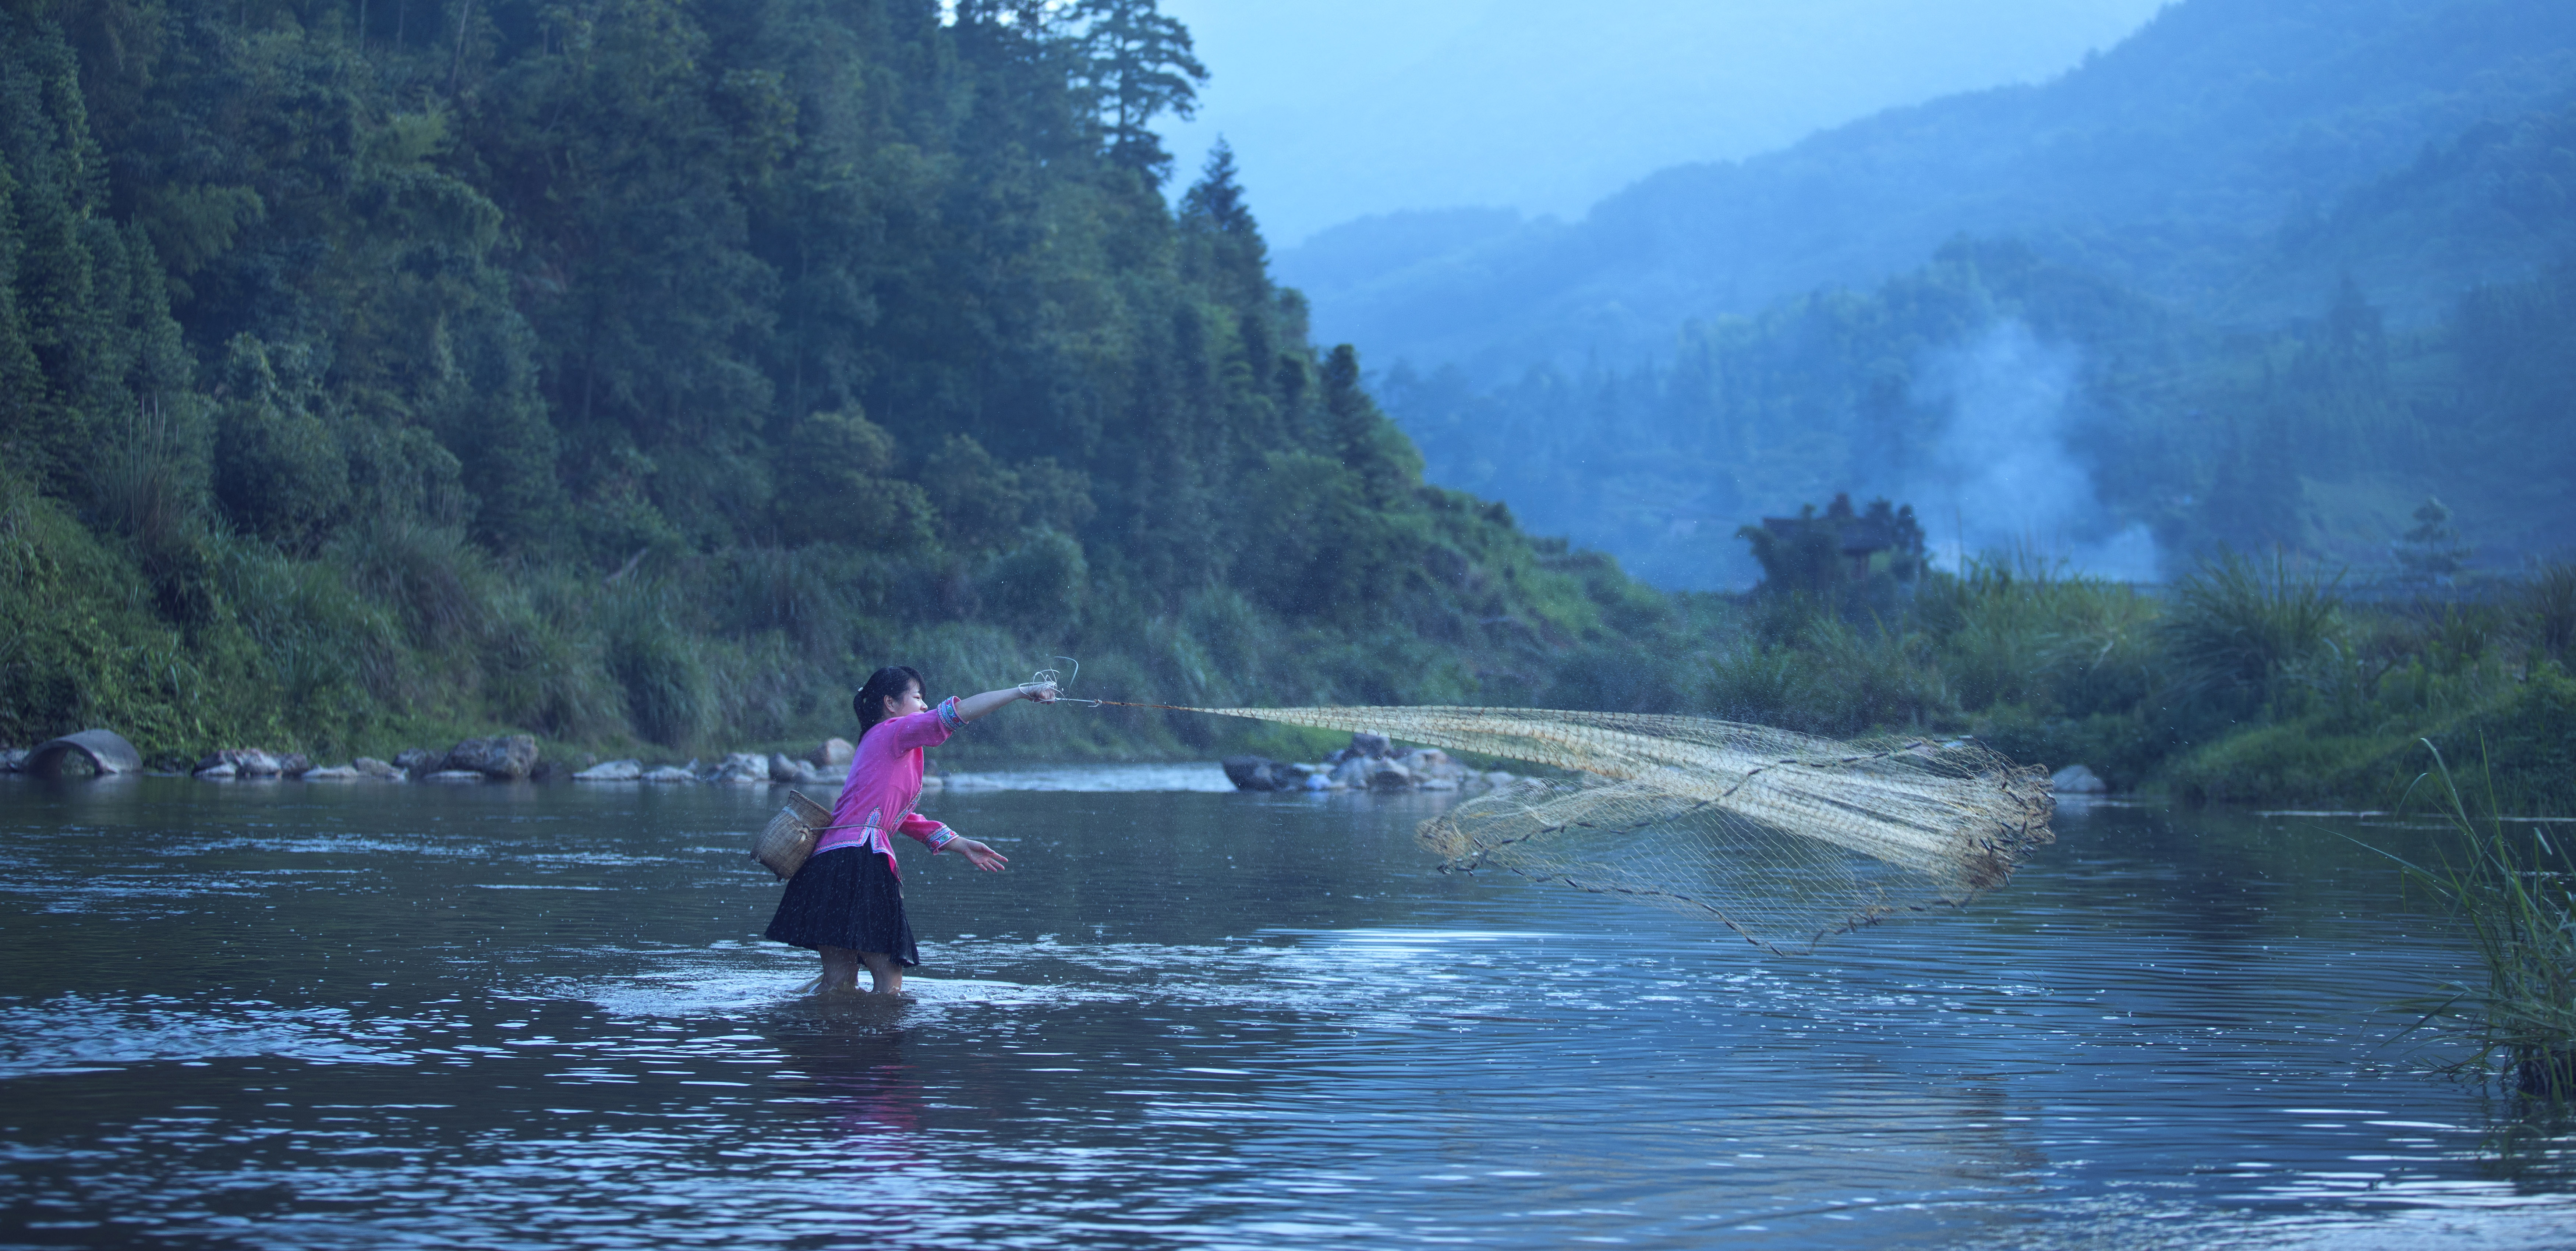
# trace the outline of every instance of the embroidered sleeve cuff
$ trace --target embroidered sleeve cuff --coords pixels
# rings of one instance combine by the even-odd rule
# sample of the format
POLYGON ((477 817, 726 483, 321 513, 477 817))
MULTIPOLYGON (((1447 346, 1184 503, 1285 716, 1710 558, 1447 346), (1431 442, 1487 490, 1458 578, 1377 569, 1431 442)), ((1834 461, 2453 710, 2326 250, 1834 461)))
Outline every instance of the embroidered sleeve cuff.
POLYGON ((945 847, 960 837, 953 831, 943 825, 931 833, 927 841, 930 849, 934 853, 944 851, 945 847))
POLYGON ((937 707, 936 711, 944 728, 952 734, 966 724, 958 714, 957 709, 958 698, 953 696, 942 701, 937 707))

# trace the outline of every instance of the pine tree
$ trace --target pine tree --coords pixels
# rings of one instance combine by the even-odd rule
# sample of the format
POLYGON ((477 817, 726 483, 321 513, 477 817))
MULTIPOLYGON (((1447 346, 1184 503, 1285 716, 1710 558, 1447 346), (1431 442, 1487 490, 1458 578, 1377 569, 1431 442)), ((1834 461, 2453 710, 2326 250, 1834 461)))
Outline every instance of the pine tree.
POLYGON ((1172 159, 1150 128, 1153 119, 1167 112, 1186 120, 1195 116, 1197 85, 1206 81, 1208 70, 1195 57, 1191 37, 1182 22, 1158 12, 1157 0, 1082 0, 1073 7, 1074 18, 1082 27, 1080 42, 1089 64, 1087 76, 1109 131, 1109 154, 1115 164, 1134 170, 1158 184, 1169 178, 1172 159))
POLYGON ((2446 584, 2463 568, 2474 550, 2464 543, 2462 533, 2451 524, 2452 511, 2436 498, 2430 496, 2411 514, 2417 524, 2391 545, 2405 578, 2446 584))

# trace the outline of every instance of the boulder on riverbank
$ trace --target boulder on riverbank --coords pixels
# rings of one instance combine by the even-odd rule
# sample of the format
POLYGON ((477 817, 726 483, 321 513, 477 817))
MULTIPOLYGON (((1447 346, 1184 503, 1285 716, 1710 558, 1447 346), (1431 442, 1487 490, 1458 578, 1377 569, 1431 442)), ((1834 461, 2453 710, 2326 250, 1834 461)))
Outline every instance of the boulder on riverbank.
POLYGON ((2110 788, 2106 782, 2083 764, 2077 763, 2060 769, 2051 777, 2051 785, 2054 792, 2061 795, 2096 795, 2107 794, 2110 788))
POLYGON ((420 748, 409 748, 398 752, 391 763, 407 777, 419 777, 437 770, 444 758, 443 754, 420 748))
POLYGON ((855 758, 855 746, 849 741, 836 736, 827 739, 816 750, 807 757, 817 768, 833 771, 845 771, 855 758))
POLYGON ((618 782, 642 780, 645 772, 640 762, 632 758, 602 762, 572 774, 573 780, 583 782, 618 782))
POLYGON ((362 777, 360 771, 352 765, 341 765, 309 768, 299 775, 303 781, 318 781, 357 780, 362 777))
POLYGON ((732 784, 767 783, 770 779, 770 763, 764 756, 748 753, 731 753, 702 778, 709 783, 732 784))
POLYGON ((1304 789, 1308 771, 1301 766, 1257 756, 1238 756, 1225 759, 1221 765, 1229 780, 1240 791, 1271 792, 1304 789))
POLYGON ((1369 760, 1387 758, 1393 754, 1391 741, 1385 736, 1362 731, 1354 732, 1349 745, 1325 756, 1322 762, 1326 767, 1337 767, 1353 760, 1369 760))
POLYGON ((797 784, 814 784, 824 780, 823 774, 809 761, 789 757, 783 754, 772 754, 768 760, 768 777, 771 782, 797 784))
POLYGON ((234 748, 219 750, 199 760, 192 771, 193 776, 207 779, 276 777, 282 773, 284 761, 278 756, 262 749, 234 748))
POLYGON ((643 772, 639 780, 647 782, 694 782, 698 780, 696 774, 687 767, 673 765, 665 765, 643 772))
POLYGON ((534 770, 539 758, 538 746, 529 734, 463 739, 450 749, 439 766, 439 770, 473 772, 494 780, 525 780, 534 770))
POLYGON ((359 757, 354 760, 351 767, 363 778, 382 781, 404 781, 408 775, 404 770, 383 760, 367 757, 359 757))

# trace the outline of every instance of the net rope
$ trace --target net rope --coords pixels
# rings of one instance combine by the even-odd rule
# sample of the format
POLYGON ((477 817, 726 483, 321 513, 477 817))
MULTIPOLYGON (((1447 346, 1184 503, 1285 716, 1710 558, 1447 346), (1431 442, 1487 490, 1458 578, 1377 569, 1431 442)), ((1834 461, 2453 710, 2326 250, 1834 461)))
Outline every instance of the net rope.
POLYGON ((1420 823, 1416 836, 1449 873, 1494 867, 1528 878, 1716 919, 1753 944, 1784 954, 1805 953, 1829 937, 1899 913, 1958 907, 2005 883, 2033 849, 2052 842, 2053 799, 2045 770, 2020 766, 1970 740, 1894 737, 1842 742, 1753 725, 1687 716, 1468 707, 1183 708, 1166 705, 1126 705, 1239 717, 1310 728, 1371 733, 1435 747, 1550 766, 1582 775, 1572 780, 1523 779, 1420 823))

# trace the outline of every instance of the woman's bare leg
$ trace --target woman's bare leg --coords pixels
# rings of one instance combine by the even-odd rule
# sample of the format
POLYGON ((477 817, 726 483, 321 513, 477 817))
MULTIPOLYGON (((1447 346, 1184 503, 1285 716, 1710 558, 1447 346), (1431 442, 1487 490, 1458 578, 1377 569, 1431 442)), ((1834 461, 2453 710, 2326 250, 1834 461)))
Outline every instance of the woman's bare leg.
POLYGON ((857 973, 865 956, 854 950, 842 947, 824 946, 819 948, 822 964, 822 975, 816 989, 818 993, 856 993, 857 973))
MULTIPOLYGON (((903 966, 889 954, 873 952, 857 952, 857 956, 872 974, 874 993, 885 994, 897 994, 902 992, 903 966)), ((855 975, 851 982, 855 986, 855 975)))

